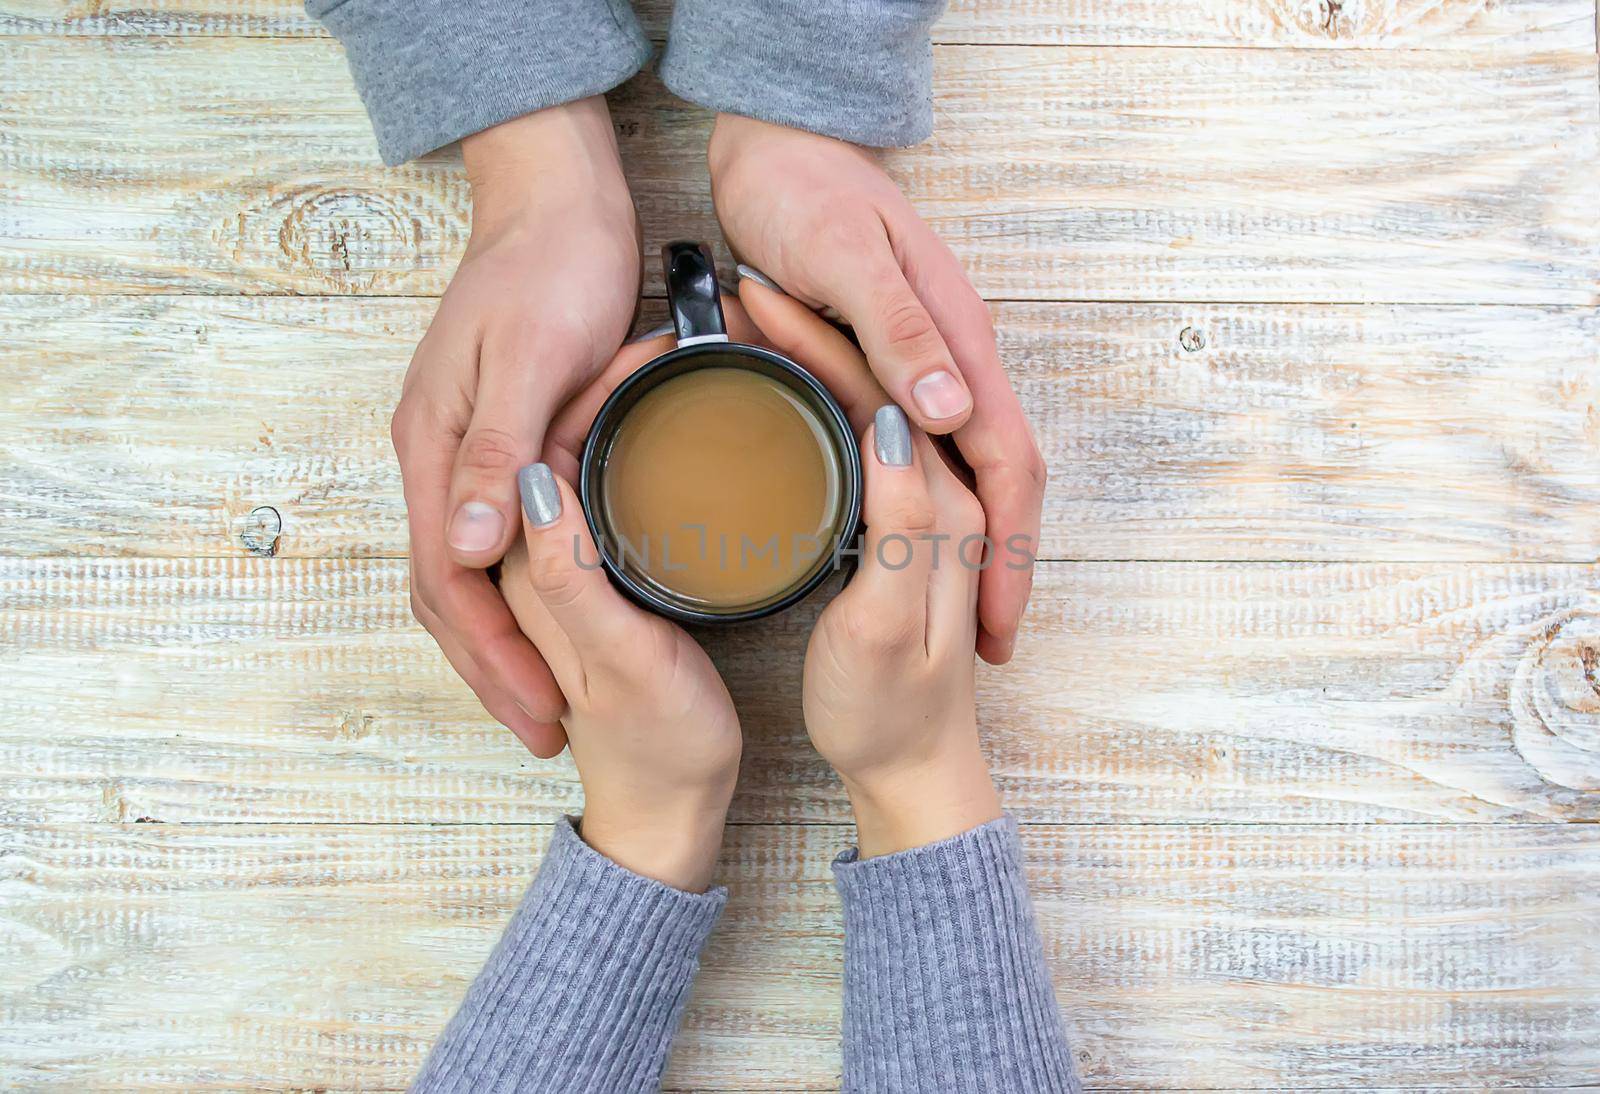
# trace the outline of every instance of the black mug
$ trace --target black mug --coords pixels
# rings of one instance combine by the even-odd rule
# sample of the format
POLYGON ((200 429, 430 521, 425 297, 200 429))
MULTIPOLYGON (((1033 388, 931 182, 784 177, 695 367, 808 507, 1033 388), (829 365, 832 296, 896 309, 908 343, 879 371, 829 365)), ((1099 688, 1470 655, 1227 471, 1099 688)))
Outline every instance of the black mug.
POLYGON ((677 341, 676 348, 644 364, 624 380, 601 407, 589 431, 581 460, 578 492, 603 565, 615 585, 641 606, 679 622, 699 624, 735 623, 770 616, 801 601, 825 581, 841 556, 837 548, 851 546, 859 529, 863 479, 859 450, 846 415, 827 389, 799 364, 769 349, 729 340, 713 260, 705 244, 683 241, 666 244, 662 250, 668 299, 677 341), (792 584, 756 602, 731 605, 712 605, 675 592, 643 571, 609 523, 604 495, 604 471, 622 422, 641 399, 667 381, 700 369, 746 369, 778 383, 815 415, 840 474, 829 543, 822 544, 814 563, 792 584))

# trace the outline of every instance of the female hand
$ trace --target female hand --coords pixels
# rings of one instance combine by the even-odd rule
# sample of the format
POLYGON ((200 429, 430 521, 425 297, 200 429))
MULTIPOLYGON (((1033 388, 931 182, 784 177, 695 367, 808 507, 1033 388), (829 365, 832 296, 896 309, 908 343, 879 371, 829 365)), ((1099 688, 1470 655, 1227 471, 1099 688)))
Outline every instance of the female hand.
POLYGON ((925 845, 960 833, 1002 815, 979 745, 975 712, 973 651, 984 523, 981 509, 923 433, 911 429, 902 410, 890 403, 879 410, 863 441, 865 539, 858 571, 845 590, 825 609, 811 637, 804 668, 804 714, 812 742, 842 777, 856 816, 862 858, 925 845))
POLYGON ((1046 474, 1044 465, 1000 361, 988 308, 968 282, 957 259, 922 220, 867 150, 841 141, 734 115, 719 114, 708 151, 715 206, 725 235, 735 253, 810 307, 831 307, 853 326, 879 383, 923 430, 953 434, 964 459, 974 470, 988 535, 998 549, 1016 558, 1025 553, 1031 565, 989 568, 980 581, 978 652, 993 664, 1008 661, 1030 588, 1046 474))
POLYGON ((588 844, 625 868, 683 890, 704 891, 710 883, 736 778, 742 741, 731 697, 708 657, 682 629, 627 602, 612 586, 602 568, 575 492, 545 463, 525 467, 519 476, 525 519, 524 537, 507 554, 500 585, 518 624, 540 649, 568 701, 561 719, 586 795, 580 834, 588 844))
POLYGON ((550 418, 613 354, 625 336, 636 306, 640 268, 638 226, 604 99, 597 96, 515 119, 462 141, 473 206, 472 236, 463 259, 411 364, 391 429, 402 472, 410 527, 412 609, 489 711, 540 757, 560 752, 562 697, 555 680, 483 569, 500 559, 520 530, 515 479, 518 468, 538 458, 550 418))
MULTIPOLYGON (((767 344, 801 362, 829 387, 862 437, 867 533, 856 578, 825 610, 812 636, 805 668, 804 704, 807 727, 818 750, 839 772, 855 808, 862 856, 925 845, 1001 815, 978 743, 973 695, 975 614, 981 543, 968 540, 964 561, 956 556, 963 540, 984 530, 978 504, 924 434, 910 428, 868 371, 860 352, 845 336, 796 300, 747 280, 741 283, 740 305, 767 344), (883 449, 892 456, 911 455, 909 466, 880 460, 878 438, 892 432, 883 449), (897 439, 904 433, 916 439, 903 447, 897 439)), ((989 559, 989 569, 1021 563, 999 552, 989 559)))

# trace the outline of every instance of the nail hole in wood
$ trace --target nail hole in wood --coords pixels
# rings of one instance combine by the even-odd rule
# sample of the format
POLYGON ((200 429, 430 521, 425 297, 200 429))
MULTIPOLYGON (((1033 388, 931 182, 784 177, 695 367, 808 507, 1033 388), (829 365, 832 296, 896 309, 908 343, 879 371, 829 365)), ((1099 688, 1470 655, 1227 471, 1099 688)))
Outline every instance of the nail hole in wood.
POLYGON ((261 506, 251 511, 246 517, 240 537, 243 547, 254 556, 273 557, 282 528, 281 515, 273 506, 261 506))

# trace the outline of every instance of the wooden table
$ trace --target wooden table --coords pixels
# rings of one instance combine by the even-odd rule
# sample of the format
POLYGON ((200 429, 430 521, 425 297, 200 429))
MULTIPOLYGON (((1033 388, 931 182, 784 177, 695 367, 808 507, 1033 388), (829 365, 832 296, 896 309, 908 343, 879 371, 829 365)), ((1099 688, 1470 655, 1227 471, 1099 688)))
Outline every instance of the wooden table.
MULTIPOLYGON (((888 163, 993 303, 1004 352, 1052 467, 1039 583, 1016 663, 982 674, 982 713, 995 771, 1024 832, 1048 955, 1083 1075, 1100 1087, 1232 1088, 1570 1086, 1600 1082, 1600 198, 1595 0, 995 0, 959 0, 938 31, 936 137, 888 163)), ((338 48, 289 0, 0 0, 0 1086, 400 1088, 411 1076, 536 866, 552 817, 581 807, 571 765, 535 762, 484 716, 407 610, 403 504, 385 429, 404 366, 468 233, 467 197, 456 153, 383 170, 338 48)), ((825 1089, 839 1082, 840 924, 827 861, 852 838, 841 790, 805 743, 795 700, 804 615, 717 645, 751 738, 723 871, 732 892, 670 1068, 670 1089, 825 1089)), ((614 97, 647 237, 716 236, 701 155, 709 121, 643 75, 614 97)))

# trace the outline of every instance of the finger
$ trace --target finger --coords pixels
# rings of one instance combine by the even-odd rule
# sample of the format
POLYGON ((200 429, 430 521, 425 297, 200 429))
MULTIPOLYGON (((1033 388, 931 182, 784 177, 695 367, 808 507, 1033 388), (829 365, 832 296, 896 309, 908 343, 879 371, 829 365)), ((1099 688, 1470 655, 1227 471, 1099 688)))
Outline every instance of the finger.
MULTIPOLYGON (((557 722, 565 706, 564 698, 538 652, 516 626, 508 607, 485 573, 458 566, 446 552, 444 538, 444 501, 450 474, 450 450, 443 442, 450 433, 450 424, 433 414, 442 401, 422 396, 414 401, 404 399, 394 421, 394 442, 400 461, 411 536, 412 593, 434 622, 428 627, 437 639, 444 635, 455 647, 468 653, 479 671, 481 684, 472 686, 491 713, 509 726, 522 729, 557 722), (496 693, 508 697, 525 719, 509 719, 496 693)), ((558 737, 542 751, 534 749, 539 755, 554 755, 562 745, 558 737)))
POLYGON ((559 753, 566 743, 565 733, 559 722, 537 722, 519 709, 509 695, 491 683, 472 657, 433 613, 419 601, 413 605, 416 616, 428 630, 457 674, 466 682, 490 714, 508 728, 536 757, 549 758, 559 753))
POLYGON ((722 299, 725 321, 730 339, 734 341, 766 346, 771 346, 764 333, 749 315, 742 301, 737 295, 725 294, 722 299))
MULTIPOLYGON (((576 665, 560 667, 571 677, 570 686, 579 688, 591 667, 625 655, 628 642, 641 614, 619 595, 604 571, 578 501, 570 486, 540 462, 524 467, 518 477, 527 546, 529 583, 543 609, 576 651, 576 665)), ((562 678, 563 687, 569 687, 569 679, 562 678)))
POLYGON ((919 648, 925 644, 927 595, 936 518, 924 475, 923 464, 904 413, 892 402, 881 408, 862 440, 865 481, 863 515, 867 528, 858 571, 840 597, 865 629, 887 643, 914 641, 919 648))
POLYGON ((533 641, 567 698, 582 699, 585 694, 583 673, 577 650, 571 641, 555 622, 533 589, 529 576, 528 542, 525 536, 509 549, 502 568, 499 587, 520 628, 533 641))
POLYGON ((874 216, 869 226, 841 230, 833 265, 821 282, 830 299, 852 325, 873 371, 885 390, 902 406, 920 428, 933 433, 948 433, 964 424, 973 408, 971 395, 934 320, 905 277, 883 223, 874 216))
POLYGON ((764 275, 758 280, 750 267, 741 266, 741 298, 750 317, 776 350, 803 365, 827 387, 845 411, 854 431, 865 431, 877 409, 889 399, 873 375, 864 355, 844 334, 795 299, 771 288, 764 275))
MULTIPOLYGON (((457 568, 444 585, 440 599, 431 607, 452 639, 470 654, 488 682, 504 692, 532 724, 557 723, 567 707, 564 694, 541 655, 518 626, 503 597, 484 572, 457 568)), ((561 748, 559 739, 546 751, 536 751, 540 756, 553 755, 561 748)), ((487 706, 489 697, 479 691, 487 706)))
POLYGON ((985 517, 976 498, 936 450, 930 438, 919 436, 917 446, 937 524, 937 539, 927 598, 927 628, 929 652, 942 648, 970 658, 976 640, 978 591, 985 564, 985 517))
POLYGON ((1018 630, 1030 597, 1039 540, 1043 477, 1015 465, 996 465, 977 471, 977 493, 985 513, 988 537, 994 546, 994 561, 984 572, 979 591, 979 621, 978 652, 987 662, 1000 666, 1011 659, 1018 630))
POLYGON ((565 383, 555 378, 576 375, 589 350, 553 337, 548 344, 532 347, 524 335, 510 336, 490 333, 480 349, 472 418, 455 451, 449 488, 447 542, 452 560, 465 567, 483 568, 499 560, 518 534, 516 472, 539 457, 547 424, 566 394, 565 383))
POLYGON ((985 513, 987 534, 994 545, 995 555, 980 584, 978 649, 984 659, 998 665, 1009 660, 1018 627, 1030 594, 1047 475, 1045 465, 1020 403, 1000 359, 994 327, 986 304, 971 286, 957 259, 934 233, 919 222, 907 230, 903 250, 908 279, 928 306, 974 398, 972 416, 953 436, 963 457, 974 473, 977 495, 985 513))
POLYGON ((990 374, 998 379, 984 395, 984 415, 956 435, 957 444, 975 477, 975 493, 983 507, 986 533, 995 548, 993 564, 984 571, 979 594, 979 653, 988 662, 1001 665, 1010 659, 1017 631, 1029 600, 1039 539, 1046 470, 1031 429, 1017 399, 996 362, 990 374))

